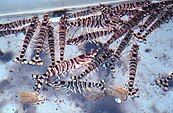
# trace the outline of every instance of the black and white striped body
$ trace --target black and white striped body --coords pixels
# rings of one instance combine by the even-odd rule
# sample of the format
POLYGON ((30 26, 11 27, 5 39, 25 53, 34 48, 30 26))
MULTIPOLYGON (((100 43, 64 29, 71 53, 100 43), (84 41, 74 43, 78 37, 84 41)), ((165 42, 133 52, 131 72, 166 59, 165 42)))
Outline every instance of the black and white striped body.
POLYGON ((126 23, 118 30, 117 29, 117 33, 116 31, 112 36, 104 45, 104 47, 107 47, 115 41, 120 37, 125 34, 128 30, 130 30, 140 22, 141 18, 143 18, 144 14, 144 12, 140 12, 140 13, 132 18, 126 23))
POLYGON ((115 72, 115 70, 114 66, 115 68, 114 63, 116 60, 119 60, 121 54, 129 43, 131 39, 132 35, 132 31, 131 30, 128 32, 127 33, 120 43, 117 49, 114 53, 112 57, 111 57, 109 62, 106 62, 106 66, 111 69, 112 72, 115 72))
POLYGON ((139 47, 139 46, 135 44, 133 45, 132 45, 130 57, 129 66, 129 76, 128 87, 128 91, 130 96, 134 96, 135 92, 133 92, 137 90, 137 91, 139 90, 134 88, 134 83, 137 67, 137 65, 139 61, 138 53, 139 47))
POLYGON ((32 38, 35 32, 38 25, 38 21, 39 21, 37 16, 34 16, 32 19, 32 21, 27 30, 25 36, 23 43, 22 48, 20 52, 19 56, 14 59, 15 62, 20 62, 22 64, 26 64, 27 62, 26 57, 25 59, 25 54, 29 45, 32 38))
POLYGON ((86 9, 87 10, 83 10, 70 13, 68 11, 66 16, 69 20, 69 18, 77 18, 82 16, 86 16, 87 15, 92 14, 90 10, 86 9))
POLYGON ((97 31, 89 33, 83 34, 77 37, 67 40, 67 44, 69 44, 69 45, 73 44, 77 45, 87 41, 93 40, 103 36, 106 36, 114 32, 116 30, 104 30, 102 31, 97 31))
POLYGON ((83 78, 92 71, 101 65, 101 64, 105 63, 106 60, 112 56, 113 52, 113 50, 100 50, 102 51, 98 51, 95 57, 91 62, 87 64, 86 68, 80 75, 73 77, 76 78, 78 81, 78 79, 82 79, 83 78))
POLYGON ((140 25, 140 30, 137 34, 137 35, 141 35, 143 33, 141 32, 145 32, 143 31, 152 24, 157 17, 159 15, 157 15, 153 13, 147 18, 147 19, 143 25, 141 27, 140 25))
POLYGON ((67 26, 72 27, 84 27, 99 28, 108 28, 117 27, 118 23, 119 24, 118 22, 111 19, 107 19, 104 17, 107 17, 103 15, 99 15, 97 16, 93 16, 82 18, 78 18, 74 21, 69 21, 67 24, 67 26))
POLYGON ((32 21, 31 17, 30 19, 23 19, 11 22, 3 24, 0 24, 0 30, 7 30, 16 28, 20 26, 24 26, 23 25, 33 22, 32 21))
POLYGON ((98 4, 100 5, 88 7, 89 10, 91 10, 92 14, 99 12, 102 12, 102 15, 105 10, 106 12, 108 8, 112 7, 112 5, 108 4, 98 4))
POLYGON ((136 2, 126 3, 114 6, 111 8, 111 12, 117 15, 122 14, 124 10, 136 9, 137 8, 145 6, 151 3, 148 1, 138 1, 136 2))
POLYGON ((167 12, 163 12, 160 18, 159 16, 158 18, 150 27, 146 29, 146 31, 143 35, 138 37, 138 38, 143 40, 146 41, 146 37, 150 34, 156 29, 159 27, 160 27, 160 25, 167 21, 170 17, 171 15, 169 12, 169 10, 173 9, 173 5, 172 8, 168 9, 168 11, 167 12))
POLYGON ((43 62, 40 57, 40 54, 43 48, 44 42, 48 35, 48 24, 50 24, 49 21, 49 15, 47 14, 45 14, 43 18, 42 24, 41 25, 40 30, 38 34, 38 38, 36 44, 35 53, 35 57, 30 60, 32 61, 29 61, 29 64, 34 65, 43 65, 43 62))
POLYGON ((171 73, 168 77, 164 78, 160 78, 156 80, 156 84, 160 86, 164 91, 168 91, 169 90, 168 85, 169 85, 169 81, 173 80, 173 73, 171 73))
POLYGON ((60 61, 63 61, 64 59, 64 53, 66 41, 67 27, 67 23, 66 16, 62 15, 64 16, 61 16, 59 24, 59 31, 58 32, 59 36, 59 40, 60 54, 60 61))
POLYGON ((173 4, 173 1, 171 0, 162 0, 164 1, 155 2, 157 3, 152 3, 146 6, 142 7, 142 11, 143 10, 153 11, 161 9, 173 4))
POLYGON ((49 53, 51 60, 51 66, 55 66, 55 61, 56 63, 55 58, 55 39, 53 31, 53 28, 50 24, 48 27, 48 43, 49 49, 49 53))
POLYGON ((132 37, 132 32, 130 29, 120 43, 117 49, 114 53, 112 58, 116 59, 114 60, 119 60, 121 54, 129 43, 132 37))
POLYGON ((93 88, 97 88, 101 90, 101 91, 105 90, 105 83, 102 79, 100 82, 90 82, 84 81, 72 80, 68 81, 62 80, 58 80, 60 81, 51 82, 53 83, 49 83, 47 84, 56 90, 61 90, 59 89, 64 88, 68 91, 71 91, 75 93, 80 92, 78 93, 83 93, 87 91, 89 91, 90 93, 92 87, 93 88))
POLYGON ((83 10, 72 12, 73 13, 67 12, 67 16, 68 20, 70 18, 77 18, 82 16, 86 16, 91 14, 95 14, 100 12, 100 13, 107 7, 111 7, 109 5, 105 4, 100 4, 96 6, 90 6, 86 8, 83 10))
POLYGON ((37 75, 33 74, 33 78, 36 79, 36 89, 40 89, 44 83, 44 82, 46 83, 49 78, 50 80, 50 77, 55 76, 59 77, 65 72, 70 71, 74 69, 79 68, 81 66, 86 64, 91 61, 96 53, 94 52, 90 52, 85 54, 84 54, 68 60, 64 60, 63 62, 58 63, 53 67, 49 67, 46 72, 42 75, 37 75))
POLYGON ((21 29, 13 29, 1 30, 0 33, 0 37, 3 37, 9 35, 16 34, 21 32, 25 33, 26 32, 26 28, 24 27, 21 29))

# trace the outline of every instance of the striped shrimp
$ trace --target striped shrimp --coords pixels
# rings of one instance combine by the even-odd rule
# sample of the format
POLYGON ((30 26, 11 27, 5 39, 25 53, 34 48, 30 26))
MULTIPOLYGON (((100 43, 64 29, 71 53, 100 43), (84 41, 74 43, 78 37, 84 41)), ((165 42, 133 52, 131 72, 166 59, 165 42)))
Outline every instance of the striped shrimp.
POLYGON ((139 61, 138 53, 139 47, 138 45, 134 44, 133 44, 131 49, 133 49, 131 51, 129 65, 129 75, 128 88, 128 92, 130 96, 135 96, 137 94, 138 90, 138 88, 134 88, 134 82, 136 74, 137 66, 137 65, 139 61))
POLYGON ((119 26, 119 22, 116 21, 118 20, 111 19, 107 19, 107 17, 103 15, 99 15, 95 16, 91 16, 83 18, 78 18, 74 20, 70 20, 67 22, 67 26, 72 27, 84 27, 99 28, 108 28, 117 27, 118 24, 119 26))
POLYGON ((23 19, 11 22, 3 24, 0 24, 0 30, 5 30, 17 28, 17 27, 22 26, 26 24, 28 24, 32 22, 33 17, 29 19, 23 19))
POLYGON ((1 30, 0 33, 0 37, 6 36, 9 35, 16 34, 20 32, 26 33, 24 32, 26 32, 26 28, 24 27, 21 29, 13 29, 1 30))
POLYGON ((171 0, 163 0, 165 1, 161 1, 154 3, 148 4, 147 6, 143 6, 142 9, 142 10, 146 11, 150 11, 150 12, 158 10, 161 8, 164 8, 168 6, 173 4, 173 1, 171 0))
POLYGON ((112 57, 109 59, 111 60, 105 63, 107 68, 111 68, 109 69, 113 72, 115 72, 114 63, 116 60, 119 60, 121 54, 129 43, 132 37, 132 31, 131 30, 128 32, 127 33, 120 43, 117 49, 114 53, 112 57))
POLYGON ((25 59, 25 54, 27 49, 34 34, 38 25, 38 21, 39 21, 37 16, 34 16, 32 19, 32 21, 27 30, 25 36, 23 43, 22 49, 21 49, 19 57, 17 57, 13 60, 16 62, 19 62, 23 64, 26 64, 27 62, 26 57, 25 59))
POLYGON ((47 14, 45 14, 43 18, 43 19, 40 30, 39 32, 37 41, 35 51, 35 57, 32 58, 29 62, 29 64, 34 65, 43 65, 43 62, 40 57, 40 54, 42 50, 44 42, 48 35, 48 24, 50 24, 49 21, 49 15, 47 14))
POLYGON ((59 36, 59 40, 60 54, 60 61, 63 61, 64 59, 64 53, 66 41, 67 27, 66 23, 67 24, 66 16, 64 15, 62 16, 61 16, 59 24, 59 31, 58 32, 59 36))
POLYGON ((67 16, 68 20, 70 18, 77 18, 83 16, 87 16, 88 15, 97 13, 103 11, 106 7, 110 7, 110 5, 104 4, 100 4, 96 6, 90 6, 86 8, 83 10, 72 12, 67 12, 67 16))
POLYGON ((148 28, 147 28, 145 33, 141 36, 137 36, 137 38, 141 39, 145 41, 146 41, 146 37, 150 34, 156 29, 159 27, 160 27, 160 25, 167 21, 170 17, 171 15, 169 11, 169 10, 173 9, 173 5, 172 7, 168 9, 168 11, 162 13, 161 17, 160 17, 148 28))
POLYGON ((115 41, 120 37, 125 34, 128 30, 130 30, 136 25, 140 22, 141 18, 143 18, 143 17, 145 13, 146 12, 142 12, 142 10, 139 14, 130 19, 129 20, 129 21, 122 26, 118 31, 117 29, 117 33, 116 31, 112 36, 104 45, 104 47, 107 47, 115 41))
POLYGON ((88 63, 85 70, 83 71, 82 72, 80 75, 73 77, 78 80, 84 78, 86 75, 87 77, 87 73, 88 74, 95 69, 105 62, 110 56, 111 58, 111 56, 113 52, 114 51, 110 49, 108 50, 102 50, 98 51, 95 57, 92 61, 88 63))
POLYGON ((96 39, 100 37, 106 36, 114 32, 116 30, 110 29, 112 30, 105 30, 92 32, 84 34, 81 35, 74 38, 70 39, 67 40, 67 44, 69 45, 73 44, 77 45, 85 42, 88 41, 96 39))
POLYGON ((70 18, 77 18, 81 16, 85 16, 91 14, 90 10, 86 9, 84 10, 73 12, 67 12, 67 16, 68 20, 70 18))
POLYGON ((137 35, 141 35, 142 33, 142 31, 143 33, 145 29, 152 24, 157 17, 159 15, 152 13, 147 19, 144 24, 140 26, 140 29, 138 33, 137 34, 137 35))
POLYGON ((173 80, 173 73, 169 74, 169 76, 165 78, 160 78, 162 79, 159 78, 155 81, 157 85, 161 87, 164 91, 168 91, 168 89, 169 81, 173 80))
POLYGON ((70 59, 69 60, 65 60, 61 62, 56 64, 54 67, 49 67, 46 72, 42 75, 33 74, 33 78, 37 81, 35 84, 36 85, 36 89, 40 89, 45 81, 45 84, 49 78, 50 80, 50 77, 56 76, 59 77, 65 72, 70 71, 74 69, 79 68, 81 66, 86 64, 92 60, 96 53, 95 51, 91 51, 91 52, 84 54, 78 56, 70 59))
POLYGON ((101 91, 105 90, 105 84, 104 80, 102 80, 99 82, 92 82, 88 81, 90 82, 85 81, 73 80, 60 80, 50 83, 47 84, 52 87, 52 88, 56 90, 61 90, 59 89, 64 88, 68 91, 70 91, 76 93, 78 92, 81 93, 88 91, 90 92, 91 90, 91 88, 97 88, 101 90, 101 91))
POLYGON ((126 3, 114 6, 111 7, 109 12, 106 11, 106 12, 103 11, 104 14, 108 13, 112 13, 118 15, 124 13, 124 10, 129 10, 134 9, 145 6, 151 3, 150 1, 136 1, 138 2, 134 2, 126 3))
POLYGON ((55 66, 55 39, 53 31, 53 27, 50 25, 48 25, 48 38, 49 52, 51 60, 51 65, 54 66, 55 66))

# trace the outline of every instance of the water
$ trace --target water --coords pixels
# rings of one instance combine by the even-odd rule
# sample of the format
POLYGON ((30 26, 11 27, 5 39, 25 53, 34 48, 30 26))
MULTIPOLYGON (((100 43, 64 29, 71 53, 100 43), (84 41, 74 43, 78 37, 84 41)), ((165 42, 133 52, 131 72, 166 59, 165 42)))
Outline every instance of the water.
MULTIPOLYGON (((129 53, 132 43, 136 43, 140 46, 139 53, 140 59, 137 70, 137 74, 135 80, 135 86, 140 89, 139 98, 129 98, 121 103, 116 103, 120 100, 109 95, 105 95, 97 100, 84 98, 91 96, 100 96, 102 93, 97 94, 95 91, 93 95, 89 95, 92 93, 80 94, 68 93, 64 90, 56 91, 45 87, 40 93, 39 98, 33 91, 34 81, 31 74, 42 74, 46 71, 47 67, 50 63, 50 60, 48 54, 43 52, 41 56, 45 62, 45 66, 35 66, 18 64, 12 61, 18 55, 21 48, 24 37, 24 34, 20 33, 20 34, 1 37, 0 47, 1 51, 0 58, 0 71, 1 69, 0 78, 0 113, 45 113, 49 112, 54 113, 120 113, 173 113, 173 96, 172 87, 169 88, 169 91, 163 91, 160 87, 156 85, 155 80, 159 77, 166 76, 173 71, 173 50, 172 52, 173 44, 172 45, 173 37, 173 22, 170 20, 169 22, 162 25, 149 35, 146 44, 132 40, 129 45, 122 54, 121 58, 116 64, 116 72, 113 73, 101 67, 100 67, 89 75, 87 79, 96 82, 104 78, 105 82, 116 87, 119 86, 124 86, 128 82, 129 53), (29 92, 32 99, 36 101, 31 103, 21 102, 21 95, 25 92, 29 92)), ((27 18, 34 14, 38 14, 40 19, 42 18, 44 12, 48 11, 52 13, 56 8, 73 6, 81 7, 78 5, 84 5, 105 2, 111 2, 111 0, 104 0, 100 1, 96 0, 93 1, 89 0, 81 2, 82 1, 72 1, 74 2, 65 1, 45 0, 43 3, 41 0, 37 1, 27 1, 16 0, 15 2, 11 0, 0 0, 0 13, 1 17, 0 23, 8 22, 22 17, 27 18), (54 9, 51 12, 50 9, 54 9)), ((87 43, 79 46, 72 45, 68 45, 65 50, 65 60, 79 55, 88 51, 90 51, 91 47, 95 48, 94 44, 87 43)), ((33 51, 33 46, 30 46, 26 56, 28 60, 32 57, 33 51)), ((59 21, 59 17, 52 17, 51 20, 56 23, 54 27, 57 27, 57 22, 59 21)), ((70 28, 67 38, 71 38, 75 30, 70 28)), ((112 36, 108 36, 98 40, 103 42, 112 36)), ((111 45, 111 49, 118 46, 117 42, 116 42, 111 45)), ((79 29, 75 35, 75 36, 79 35, 82 31, 79 29)), ((84 69, 74 70, 74 73, 78 73, 84 69)), ((118 42, 121 42, 120 38, 118 42)))

